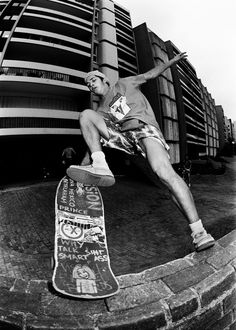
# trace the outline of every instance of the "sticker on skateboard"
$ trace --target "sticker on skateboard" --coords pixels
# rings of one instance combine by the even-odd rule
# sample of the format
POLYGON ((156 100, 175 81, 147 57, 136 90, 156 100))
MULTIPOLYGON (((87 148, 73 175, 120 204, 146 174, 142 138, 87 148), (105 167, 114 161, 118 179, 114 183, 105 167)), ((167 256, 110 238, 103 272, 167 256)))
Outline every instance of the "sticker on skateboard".
POLYGON ((55 237, 54 260, 54 267, 52 281, 54 288, 59 292, 73 297, 91 299, 104 298, 116 294, 119 290, 119 285, 110 267, 110 261, 108 252, 105 228, 103 203, 101 194, 97 186, 78 183, 66 176, 58 184, 55 201, 55 237))

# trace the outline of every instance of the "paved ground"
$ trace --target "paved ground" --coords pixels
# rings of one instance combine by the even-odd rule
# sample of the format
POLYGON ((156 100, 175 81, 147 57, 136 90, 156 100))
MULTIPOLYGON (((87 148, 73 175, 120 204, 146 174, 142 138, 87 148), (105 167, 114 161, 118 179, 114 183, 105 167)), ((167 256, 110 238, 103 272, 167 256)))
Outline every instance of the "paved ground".
MULTIPOLYGON (((112 268, 116 275, 139 272, 145 269, 165 263, 176 258, 180 258, 193 251, 189 229, 186 221, 169 199, 168 193, 162 185, 154 186, 147 181, 124 177, 117 177, 117 182, 113 187, 101 189, 105 205, 106 229, 112 268)), ((0 274, 6 276, 25 279, 39 279, 50 280, 52 275, 50 260, 53 253, 54 241, 54 201, 56 188, 58 181, 19 186, 4 187, 0 192, 1 205, 0 210, 0 274)), ((236 227, 236 205, 235 200, 236 184, 236 157, 228 158, 227 171, 222 175, 193 175, 192 180, 192 190, 200 215, 203 220, 208 231, 217 239, 228 233, 236 227)))

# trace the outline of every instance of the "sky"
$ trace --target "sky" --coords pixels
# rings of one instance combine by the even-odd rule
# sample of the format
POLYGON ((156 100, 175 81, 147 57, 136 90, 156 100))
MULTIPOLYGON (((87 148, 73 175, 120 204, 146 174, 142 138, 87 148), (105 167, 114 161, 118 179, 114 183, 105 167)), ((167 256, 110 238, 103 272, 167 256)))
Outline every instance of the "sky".
POLYGON ((195 69, 198 77, 211 95, 214 100, 216 105, 222 105, 225 116, 236 122, 236 21, 235 17, 236 11, 236 0, 139 0, 115 0, 115 2, 129 10, 131 17, 133 27, 146 22, 147 26, 151 30, 164 41, 171 40, 181 52, 186 51, 188 55, 188 59, 195 69))

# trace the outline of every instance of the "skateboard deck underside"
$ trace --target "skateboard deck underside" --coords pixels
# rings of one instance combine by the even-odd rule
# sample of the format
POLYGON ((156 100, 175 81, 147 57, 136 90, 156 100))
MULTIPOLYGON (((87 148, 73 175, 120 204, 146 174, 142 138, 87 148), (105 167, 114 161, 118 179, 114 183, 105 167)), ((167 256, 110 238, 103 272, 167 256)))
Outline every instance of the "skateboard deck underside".
POLYGON ((59 292, 73 297, 91 299, 102 298, 110 296, 118 292, 119 286, 117 281, 110 267, 110 263, 107 246, 104 218, 104 212, 102 198, 99 189, 95 186, 82 184, 74 181, 66 176, 60 182, 57 189, 55 204, 55 211, 56 215, 55 222, 55 245, 54 254, 55 264, 52 281, 55 289, 59 292))

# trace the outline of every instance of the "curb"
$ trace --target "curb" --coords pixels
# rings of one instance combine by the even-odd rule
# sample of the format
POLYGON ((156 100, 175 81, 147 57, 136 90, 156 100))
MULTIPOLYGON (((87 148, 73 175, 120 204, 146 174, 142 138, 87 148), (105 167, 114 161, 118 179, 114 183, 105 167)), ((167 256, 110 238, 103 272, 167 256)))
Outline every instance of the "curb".
POLYGON ((65 330, 80 329, 86 330, 91 329, 118 329, 122 330, 129 329, 162 329, 168 330, 175 329, 192 330, 196 329, 233 330, 236 326, 236 229, 227 235, 219 239, 214 247, 200 253, 193 253, 184 257, 136 274, 124 275, 118 277, 121 289, 118 294, 110 298, 93 301, 73 299, 66 298, 52 290, 51 283, 45 280, 26 280, 0 276, 0 328, 6 328, 11 325, 11 329, 31 330, 36 329, 61 329, 65 330))

